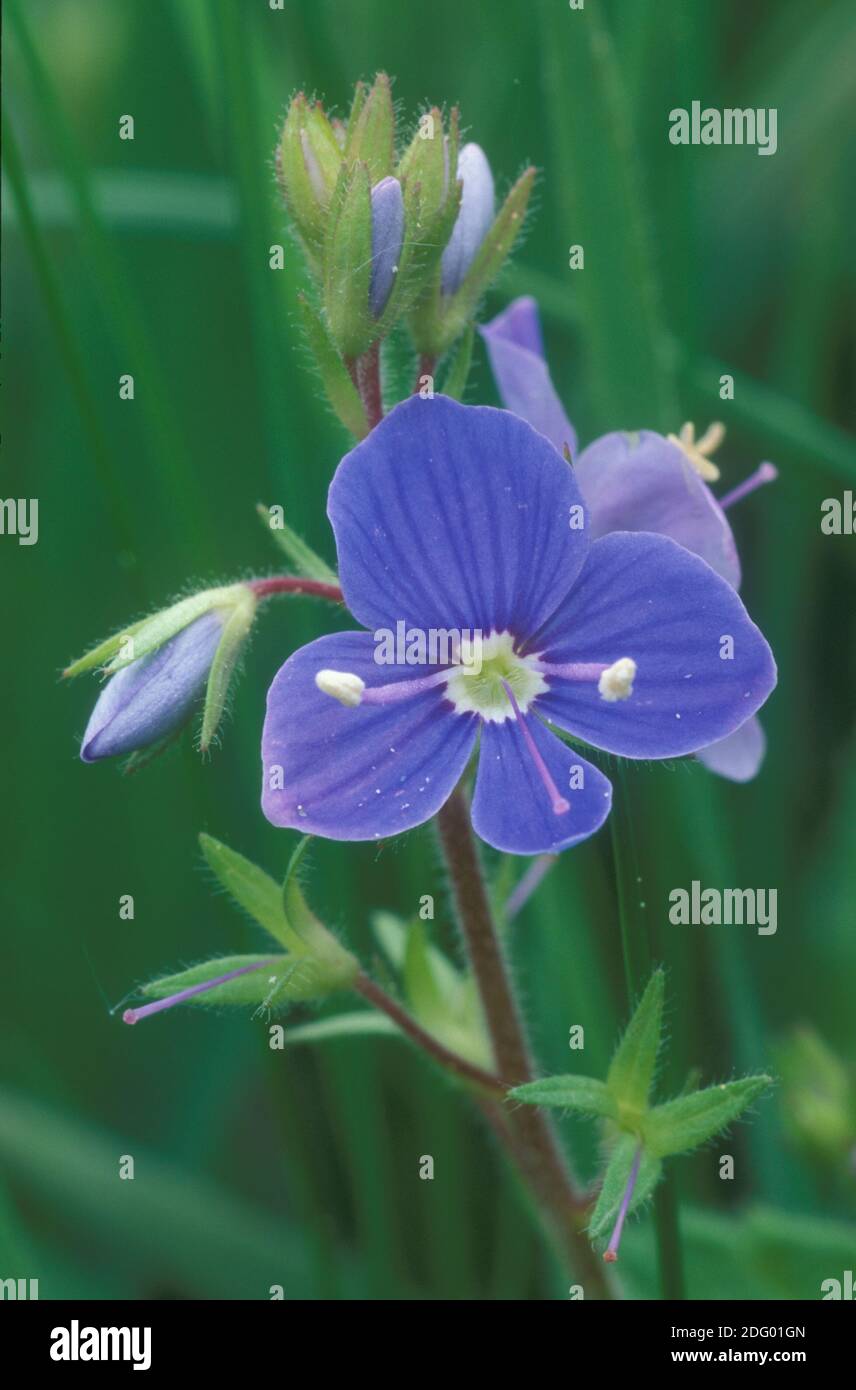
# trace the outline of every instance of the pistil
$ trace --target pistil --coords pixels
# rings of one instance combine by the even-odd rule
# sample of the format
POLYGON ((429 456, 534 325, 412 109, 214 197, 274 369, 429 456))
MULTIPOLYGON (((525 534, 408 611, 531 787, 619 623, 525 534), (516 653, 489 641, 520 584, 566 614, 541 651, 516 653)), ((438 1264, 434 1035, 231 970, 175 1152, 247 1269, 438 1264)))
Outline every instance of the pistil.
POLYGON ((271 959, 254 964, 243 966, 214 979, 187 988, 172 995, 136 1009, 126 1010, 123 1014, 123 1022, 132 1025, 151 1015, 173 1007, 191 998, 208 991, 246 973, 274 965, 275 961, 271 959))
POLYGON ((554 814, 559 815, 567 813, 570 809, 570 803, 560 793, 544 761, 522 714, 510 684, 503 679, 502 685, 513 710, 516 722, 538 773, 549 796, 554 814))
POLYGON ((603 1258, 607 1263, 615 1263, 618 1258, 618 1250, 625 1220, 633 1194, 638 1177, 642 1154, 641 1144, 636 1151, 614 1228, 607 1249, 604 1253, 603 1258))
POLYGON ((720 508, 727 509, 762 486, 775 480, 778 476, 778 469, 771 462, 764 462, 740 484, 719 499, 720 508))

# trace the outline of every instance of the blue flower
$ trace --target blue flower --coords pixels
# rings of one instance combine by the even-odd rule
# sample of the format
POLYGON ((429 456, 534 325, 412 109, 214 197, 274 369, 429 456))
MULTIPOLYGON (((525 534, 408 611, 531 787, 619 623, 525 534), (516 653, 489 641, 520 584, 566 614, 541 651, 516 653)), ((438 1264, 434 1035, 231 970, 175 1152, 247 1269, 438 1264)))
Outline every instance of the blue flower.
POLYGON ((388 176, 377 183, 371 190, 371 236, 372 258, 369 297, 370 310, 375 319, 380 317, 388 301, 397 272, 403 243, 405 214, 401 185, 395 177, 388 176))
MULTIPOLYGON (((590 514, 593 538, 619 531, 650 532, 668 536, 703 559, 735 589, 740 588, 741 572, 736 542, 725 510, 754 488, 777 477, 774 466, 766 462, 745 482, 718 501, 708 484, 720 476, 709 458, 725 431, 719 425, 697 442, 691 425, 685 425, 678 436, 665 437, 649 430, 608 433, 577 454, 577 439, 548 373, 535 299, 521 297, 481 330, 502 399, 508 408, 574 457, 575 476, 590 514)), ((756 774, 764 757, 765 739, 759 721, 753 716, 739 729, 696 754, 713 771, 735 781, 747 781, 756 774)))
POLYGON ((633 758, 666 758, 695 751, 740 727, 776 684, 772 653, 734 591, 700 559, 666 537, 649 534, 614 534, 593 541, 574 472, 542 435, 507 411, 463 406, 439 396, 404 401, 342 461, 331 484, 328 511, 337 542, 341 583, 347 605, 367 631, 326 635, 291 655, 269 690, 262 744, 264 813, 273 823, 340 840, 375 840, 412 828, 433 816, 450 795, 479 744, 472 817, 478 835, 501 850, 528 855, 565 848, 593 834, 609 814, 612 787, 602 773, 552 731, 557 728, 602 749, 633 758), (468 663, 463 644, 415 672, 406 652, 390 661, 378 638, 400 628, 419 651, 412 634, 483 634, 479 662, 468 663), (722 640, 730 636, 734 659, 722 660, 722 640))
POLYGON ((442 254, 441 265, 441 286, 443 294, 451 295, 460 287, 494 219, 495 205, 494 181, 488 160, 480 146, 471 142, 462 148, 458 158, 456 176, 462 183, 461 200, 457 217, 450 239, 442 254))

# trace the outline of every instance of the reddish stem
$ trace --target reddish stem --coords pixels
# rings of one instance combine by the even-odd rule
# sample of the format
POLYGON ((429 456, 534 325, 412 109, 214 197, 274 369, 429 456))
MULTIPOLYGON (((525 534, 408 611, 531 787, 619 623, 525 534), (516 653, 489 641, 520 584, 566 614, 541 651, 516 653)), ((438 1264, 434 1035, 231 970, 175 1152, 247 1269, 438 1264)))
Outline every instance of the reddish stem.
POLYGON ((369 428, 373 429, 384 417, 380 371, 380 344, 379 339, 365 352, 358 357, 354 366, 354 378, 365 410, 369 428))
POLYGON ((248 586, 258 598, 264 598, 275 594, 284 593, 315 596, 327 599, 338 604, 344 602, 341 588, 335 584, 298 576, 285 575, 249 581, 248 586))

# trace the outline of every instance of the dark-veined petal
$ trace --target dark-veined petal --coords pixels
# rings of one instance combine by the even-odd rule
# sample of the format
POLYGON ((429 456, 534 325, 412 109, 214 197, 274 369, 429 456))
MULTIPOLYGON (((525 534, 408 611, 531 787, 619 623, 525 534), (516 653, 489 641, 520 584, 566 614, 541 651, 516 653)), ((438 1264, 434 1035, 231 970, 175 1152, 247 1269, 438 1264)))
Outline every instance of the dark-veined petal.
POLYGON ((608 779, 575 749, 565 744, 536 718, 526 716, 528 728, 554 782, 570 804, 570 809, 560 816, 554 813, 542 780, 523 739, 516 720, 483 724, 476 784, 472 807, 473 826, 480 837, 496 848, 513 854, 532 855, 565 849, 592 835, 605 822, 611 807, 612 788, 608 779))
POLYGON ((526 421, 551 441, 561 454, 567 446, 573 456, 577 449, 577 437, 553 385, 545 359, 537 303, 532 297, 521 297, 512 302, 501 314, 480 328, 500 395, 507 409, 526 421))
POLYGON ((594 682, 574 682, 550 676, 550 691, 538 697, 538 712, 568 731, 605 750, 635 758, 663 758, 697 751, 735 731, 759 708, 775 685, 776 667, 769 646, 748 615, 735 591, 701 559, 666 537, 648 534, 613 533, 593 543, 583 570, 566 602, 528 647, 551 663, 612 663, 627 656, 637 663, 634 691, 629 699, 606 702, 594 682))
POLYGON ((727 737, 697 751, 696 756, 708 769, 734 782, 746 782, 755 777, 762 763, 766 748, 766 739, 760 721, 753 716, 727 737))
POLYGON ((455 715, 440 686, 389 704, 346 707, 317 688, 314 677, 322 669, 353 673, 370 687, 423 677, 431 668, 376 664, 376 645, 370 633, 348 632, 324 636, 294 653, 280 669, 269 690, 262 740, 263 785, 262 806, 265 816, 274 824, 340 840, 372 840, 399 833, 428 820, 444 803, 463 772, 475 742, 477 722, 473 715, 455 715))
POLYGON ((727 518, 708 487, 679 448, 655 432, 643 431, 635 435, 618 432, 605 435, 583 450, 576 462, 575 474, 590 515, 593 540, 614 531, 643 531, 666 535, 698 555, 735 588, 739 587, 741 575, 736 543, 727 518))
POLYGON ((481 628, 484 633, 508 630, 519 638, 539 627, 564 598, 583 562, 588 545, 582 501, 571 469, 540 434, 508 412, 485 407, 465 407, 441 395, 428 400, 414 396, 398 405, 340 464, 329 490, 328 513, 336 536, 340 578, 347 605, 359 622, 372 631, 404 621, 420 628, 481 628))

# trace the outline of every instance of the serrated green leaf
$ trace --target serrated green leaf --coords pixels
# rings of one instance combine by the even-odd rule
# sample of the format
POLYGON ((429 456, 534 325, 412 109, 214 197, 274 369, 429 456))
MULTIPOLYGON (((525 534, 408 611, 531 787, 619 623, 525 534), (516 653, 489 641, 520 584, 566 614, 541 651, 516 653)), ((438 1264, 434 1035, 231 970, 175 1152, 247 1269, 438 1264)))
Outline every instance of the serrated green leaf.
POLYGON ((660 1158, 694 1149, 728 1126, 772 1084, 771 1077, 755 1076, 707 1088, 656 1107, 644 1117, 641 1127, 647 1149, 660 1158))
POLYGON ((255 1006, 274 1009, 288 1003, 318 998, 330 992, 316 962, 308 957, 249 955, 216 958, 172 975, 160 978, 143 986, 142 993, 156 999, 166 998, 240 969, 252 967, 245 973, 180 1002, 200 1007, 255 1006))
POLYGON ((285 1043, 290 1044, 314 1043, 342 1038, 380 1036, 400 1036, 400 1031, 392 1019, 380 1013, 366 1010, 361 1010, 307 1023, 287 1030, 285 1034, 285 1043))
MULTIPOLYGON (((358 440, 368 435, 369 427, 362 401, 343 361, 336 349, 320 316, 314 309, 304 295, 298 295, 298 305, 310 352, 321 377, 327 397, 339 420, 358 440)), ((308 552, 308 557, 330 575, 330 571, 298 537, 284 527, 279 529, 278 541, 289 554, 290 537, 294 537, 298 552, 308 552)), ((302 569, 309 577, 320 578, 325 576, 302 569)))
POLYGON ((616 1118, 617 1107, 614 1099, 604 1083, 594 1078, 571 1075, 558 1075, 526 1083, 509 1091, 509 1099, 526 1103, 571 1110, 581 1114, 616 1118))
MULTIPOLYGON (((593 1244, 610 1233, 622 1202, 639 1144, 637 1136, 624 1134, 619 1139, 609 1157, 597 1203, 589 1224, 588 1232, 593 1244)), ((649 1198, 661 1175, 662 1162, 644 1149, 632 1197, 628 1209, 628 1216, 649 1198)))
POLYGON ((279 884, 264 871, 233 849, 203 832, 198 839, 207 863, 222 886, 240 907, 281 944, 296 954, 303 954, 306 948, 305 943, 289 923, 284 910, 282 892, 279 884))
POLYGON ((654 1074, 661 1033, 664 986, 664 973, 658 969, 652 976, 622 1038, 619 1043, 609 1069, 606 1084, 618 1104, 620 1114, 625 1115, 631 1122, 646 1109, 654 1074))

